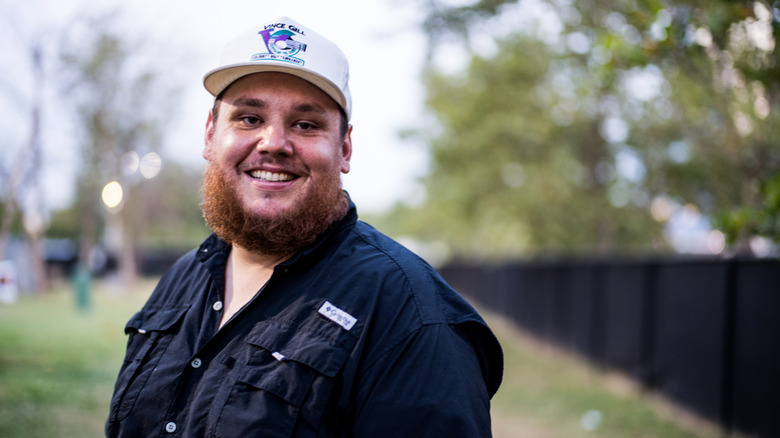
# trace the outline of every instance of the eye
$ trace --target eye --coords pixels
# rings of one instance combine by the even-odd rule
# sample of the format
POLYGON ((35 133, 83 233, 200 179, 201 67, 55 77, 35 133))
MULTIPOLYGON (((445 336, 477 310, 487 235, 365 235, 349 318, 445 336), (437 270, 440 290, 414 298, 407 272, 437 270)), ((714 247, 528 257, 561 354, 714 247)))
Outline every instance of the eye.
POLYGON ((243 122, 245 125, 249 125, 253 126, 261 123, 261 119, 255 116, 250 115, 246 115, 239 118, 239 120, 243 122))
POLYGON ((300 121, 295 123, 295 127, 296 127, 301 130, 305 131, 309 131, 317 129, 317 125, 307 121, 300 121))

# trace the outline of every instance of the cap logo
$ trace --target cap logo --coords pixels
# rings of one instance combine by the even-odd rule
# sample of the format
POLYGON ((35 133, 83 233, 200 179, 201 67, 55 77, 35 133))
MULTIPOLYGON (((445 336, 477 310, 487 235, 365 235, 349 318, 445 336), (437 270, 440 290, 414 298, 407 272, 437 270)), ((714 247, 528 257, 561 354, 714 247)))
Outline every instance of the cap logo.
POLYGON ((299 53, 306 51, 307 45, 293 39, 298 34, 304 36, 306 35, 301 30, 293 26, 289 26, 283 23, 265 25, 265 29, 257 33, 262 36, 267 52, 254 54, 251 58, 252 61, 267 60, 273 60, 291 63, 302 67, 306 61, 295 56, 299 53))
POLYGON ((348 120, 351 115, 352 100, 349 84, 349 66, 346 56, 336 44, 323 36, 288 17, 283 16, 265 20, 238 34, 225 45, 221 53, 218 66, 204 75, 203 84, 210 94, 217 97, 234 82, 240 78, 251 74, 263 72, 279 72, 299 77, 319 88, 336 102, 346 114, 348 120))

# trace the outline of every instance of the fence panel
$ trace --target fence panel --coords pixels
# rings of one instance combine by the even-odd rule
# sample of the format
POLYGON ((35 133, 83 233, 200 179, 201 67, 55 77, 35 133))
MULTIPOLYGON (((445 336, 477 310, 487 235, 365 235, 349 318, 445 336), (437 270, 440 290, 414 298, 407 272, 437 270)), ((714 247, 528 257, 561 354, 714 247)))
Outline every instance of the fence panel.
POLYGON ((735 282, 736 288, 735 301, 736 315, 735 320, 733 374, 732 386, 733 400, 731 404, 733 416, 730 420, 737 429, 756 434, 762 437, 780 437, 780 379, 778 375, 780 368, 780 268, 776 261, 766 262, 756 262, 740 263, 735 270, 735 282))
POLYGON ((659 267, 656 296, 656 313, 655 358, 652 379, 653 383, 660 391, 709 419, 718 421, 723 413, 724 381, 725 338, 728 329, 726 320, 727 304, 728 268, 726 263, 687 263, 683 264, 669 264, 659 267))
POLYGON ((541 339, 550 340, 545 328, 549 322, 548 311, 548 300, 550 295, 549 291, 548 272, 544 267, 536 266, 529 268, 523 276, 519 292, 524 305, 521 313, 522 317, 520 324, 533 334, 541 339))
POLYGON ((604 362, 603 327, 603 318, 604 292, 600 282, 603 269, 597 266, 589 265, 570 265, 567 271, 568 280, 565 285, 571 296, 571 331, 570 346, 573 350, 595 362, 604 362))
POLYGON ((633 377, 638 378, 642 377, 643 367, 642 363, 644 340, 643 324, 645 307, 645 266, 638 265, 609 266, 604 274, 604 282, 603 313, 597 316, 604 319, 603 332, 599 334, 604 340, 604 363, 625 372, 633 377))

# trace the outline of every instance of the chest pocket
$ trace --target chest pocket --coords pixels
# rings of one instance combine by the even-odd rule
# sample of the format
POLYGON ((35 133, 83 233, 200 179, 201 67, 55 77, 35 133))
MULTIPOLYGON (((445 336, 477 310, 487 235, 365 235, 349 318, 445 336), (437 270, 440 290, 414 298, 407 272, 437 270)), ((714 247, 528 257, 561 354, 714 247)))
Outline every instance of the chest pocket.
POLYGON ((125 418, 132 409, 138 396, 166 350, 188 308, 178 308, 145 309, 135 314, 126 325, 125 332, 129 337, 126 355, 115 386, 109 421, 119 421, 125 418))
POLYGON ((277 321, 264 321, 257 324, 245 339, 250 352, 247 362, 237 376, 237 380, 224 405, 218 421, 219 436, 245 436, 253 431, 263 430, 264 436, 290 436, 298 420, 302 419, 316 426, 321 420, 332 394, 334 379, 345 364, 355 343, 355 338, 337 325, 322 320, 322 327, 309 327, 311 330, 277 321))

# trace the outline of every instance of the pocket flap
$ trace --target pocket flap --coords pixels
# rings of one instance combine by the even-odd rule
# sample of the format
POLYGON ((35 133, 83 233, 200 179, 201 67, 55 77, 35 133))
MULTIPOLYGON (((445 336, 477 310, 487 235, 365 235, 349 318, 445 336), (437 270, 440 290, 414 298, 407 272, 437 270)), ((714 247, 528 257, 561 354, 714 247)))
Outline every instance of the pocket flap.
MULTIPOLYGON (((279 360, 292 360, 305 365, 328 377, 334 377, 342 367, 349 355, 354 338, 346 335, 336 344, 321 334, 288 325, 278 321, 264 321, 257 324, 246 338, 247 343, 260 347, 269 351, 279 360)), ((340 327, 332 324, 332 330, 344 332, 340 327)))
POLYGON ((157 309, 144 309, 138 312, 130 319, 125 328, 125 334, 136 332, 141 333, 155 332, 163 332, 170 329, 181 320, 188 310, 189 306, 185 307, 169 307, 157 309))

